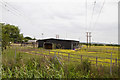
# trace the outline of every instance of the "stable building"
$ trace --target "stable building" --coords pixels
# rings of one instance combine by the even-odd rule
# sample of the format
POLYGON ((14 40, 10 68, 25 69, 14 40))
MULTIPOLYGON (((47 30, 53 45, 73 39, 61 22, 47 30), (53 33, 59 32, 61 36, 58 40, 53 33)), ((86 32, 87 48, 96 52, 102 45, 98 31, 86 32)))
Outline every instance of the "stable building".
POLYGON ((79 47, 79 41, 74 40, 70 40, 58 39, 51 38, 49 39, 45 39, 39 40, 37 41, 38 45, 38 48, 42 47, 46 49, 75 49, 79 47))

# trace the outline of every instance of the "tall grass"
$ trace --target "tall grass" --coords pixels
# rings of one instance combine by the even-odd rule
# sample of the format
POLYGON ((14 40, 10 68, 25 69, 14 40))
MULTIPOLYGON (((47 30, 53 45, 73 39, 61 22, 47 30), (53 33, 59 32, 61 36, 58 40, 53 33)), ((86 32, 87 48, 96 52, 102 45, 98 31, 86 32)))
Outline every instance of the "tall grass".
POLYGON ((45 56, 33 55, 17 51, 16 54, 16 58, 15 55, 15 50, 11 48, 9 50, 5 50, 2 54, 2 78, 59 78, 57 79, 62 78, 117 78, 119 77, 118 74, 120 71, 118 70, 120 67, 120 66, 114 66, 112 69, 112 75, 110 75, 110 70, 108 66, 101 65, 97 66, 91 65, 91 63, 88 58, 81 61, 83 62, 73 62, 63 61, 61 66, 60 62, 55 57, 51 56, 49 57, 45 56))

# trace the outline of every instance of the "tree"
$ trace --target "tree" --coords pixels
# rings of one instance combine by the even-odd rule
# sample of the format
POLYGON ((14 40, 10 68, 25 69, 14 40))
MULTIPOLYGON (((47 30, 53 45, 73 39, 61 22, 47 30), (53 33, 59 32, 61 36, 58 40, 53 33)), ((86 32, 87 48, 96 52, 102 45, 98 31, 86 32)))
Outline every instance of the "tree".
POLYGON ((35 36, 32 40, 36 40, 35 36))
POLYGON ((24 39, 23 34, 19 34, 17 40, 17 42, 21 43, 24 39))
POLYGON ((1 39, 2 45, 2 49, 5 48, 6 50, 6 46, 9 45, 10 40, 9 36, 6 31, 4 27, 5 25, 6 24, 2 23, 0 25, 1 28, 2 26, 1 31, 1 35, 2 41, 1 39))
POLYGON ((21 42, 23 39, 23 34, 20 34, 20 29, 16 26, 8 24, 0 23, 0 26, 2 26, 2 48, 6 48, 6 46, 9 46, 10 42, 21 42))
POLYGON ((32 40, 32 38, 27 36, 28 37, 23 38, 25 39, 32 40))
POLYGON ((32 38, 27 36, 28 37, 24 37, 24 41, 27 42, 29 41, 27 40, 34 40, 32 38))

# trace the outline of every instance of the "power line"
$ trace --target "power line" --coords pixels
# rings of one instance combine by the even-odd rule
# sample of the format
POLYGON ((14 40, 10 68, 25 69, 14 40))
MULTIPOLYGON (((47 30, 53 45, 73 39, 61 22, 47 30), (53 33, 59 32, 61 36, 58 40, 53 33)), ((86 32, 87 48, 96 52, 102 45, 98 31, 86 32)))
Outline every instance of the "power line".
POLYGON ((88 33, 90 32, 85 32, 87 33, 86 38, 87 36, 87 49, 88 47, 88 33))
POLYGON ((13 10, 18 14, 23 17, 24 17, 28 16, 23 13, 24 11, 21 10, 16 8, 12 5, 10 3, 6 2, 3 0, 2 0, 5 5, 7 5, 7 7, 11 8, 13 10))
POLYGON ((18 12, 6 2, 2 1, 4 2, 0 1, 0 3, 3 3, 1 4, 6 5, 4 6, 10 9, 10 10, 15 12, 19 15, 20 15, 19 12, 18 12))
POLYGON ((0 6, 6 10, 8 12, 10 12, 14 15, 19 16, 17 15, 12 11, 9 9, 8 8, 6 5, 0 5, 0 6))
MULTIPOLYGON (((102 6, 96 19, 95 24, 94 22, 93 29, 95 27, 100 16, 102 10, 105 4, 105 0, 104 0, 102 6)), ((93 30, 92 29, 92 31, 93 31, 93 30)))
POLYGON ((91 39, 92 35, 91 37, 91 32, 89 32, 89 46, 91 46, 91 39))
MULTIPOLYGON (((7 12, 10 12, 15 15, 20 17, 20 16, 26 21, 24 22, 28 22, 29 25, 30 23, 30 25, 39 27, 40 26, 35 24, 37 23, 33 21, 29 16, 24 14, 25 12, 24 11, 20 9, 15 7, 7 2, 3 1, 1 2, 0 0, 0 3, 4 4, 1 6, 4 6, 5 10, 7 10, 7 12)), ((18 20, 20 19, 18 18, 17 18, 18 20)), ((8 21, 6 20, 5 20, 6 22, 8 21)))
POLYGON ((86 27, 86 32, 88 30, 87 27, 87 0, 86 0, 85 4, 86 12, 85 11, 86 15, 85 21, 86 27))
MULTIPOLYGON (((5 8, 8 8, 8 10, 13 12, 20 16, 24 17, 25 18, 27 16, 23 14, 18 10, 12 6, 11 8, 11 5, 9 3, 5 2, 1 2, 4 6, 5 4, 5 8)), ((28 18, 28 20, 29 20, 29 19, 28 18)))
POLYGON ((24 17, 18 13, 20 12, 15 11, 14 9, 10 7, 5 3, 0 1, 0 3, 3 5, 0 5, 1 6, 8 12, 12 13, 13 15, 17 16, 21 17, 20 16, 24 17))
POLYGON ((2 0, 4 3, 10 6, 17 11, 20 12, 19 10, 14 7, 10 4, 6 2, 3 0, 2 0))
POLYGON ((34 25, 33 22, 34 21, 30 21, 32 20, 28 17, 26 16, 28 15, 24 15, 24 14, 20 12, 24 12, 17 9, 8 3, 4 1, 2 3, 0 0, 0 4, 1 3, 6 6, 3 7, 7 9, 7 11, 11 12, 15 15, 17 16, 19 15, 20 16, 24 18, 26 18, 27 22, 28 22, 33 25, 34 25), (17 15, 16 15, 16 14, 17 14, 17 15))
POLYGON ((96 1, 94 1, 92 13, 90 22, 89 29, 91 28, 92 21, 94 12, 94 8, 95 8, 96 1))
POLYGON ((2 0, 3 2, 1 3, 3 3, 8 6, 8 7, 12 9, 20 15, 22 14, 20 10, 14 7, 12 6, 14 5, 9 4, 11 3, 6 2, 3 0, 2 0))
MULTIPOLYGON (((12 8, 9 7, 5 4, 0 1, 0 2, 1 3, 0 6, 5 9, 4 10, 6 10, 7 12, 10 12, 11 14, 15 16, 20 16, 18 14, 16 14, 16 12, 14 10, 12 10, 12 8)), ((5 15, 3 16, 3 20, 2 21, 4 20, 5 21, 5 23, 10 20, 7 17, 5 17, 5 15)), ((4 14, 6 14, 4 13, 4 14)), ((18 19, 19 19, 19 18, 18 19)))
MULTIPOLYGON (((87 33, 86 37, 87 35, 87 49, 88 47, 88 43, 91 47, 91 32, 85 32, 87 33)), ((95 5, 96 3, 96 1, 94 1, 94 3, 92 13, 90 22, 89 29, 90 29, 93 17, 95 5)))
POLYGON ((85 32, 87 33, 86 38, 87 36, 87 49, 89 44, 89 48, 91 45, 91 32, 85 32))

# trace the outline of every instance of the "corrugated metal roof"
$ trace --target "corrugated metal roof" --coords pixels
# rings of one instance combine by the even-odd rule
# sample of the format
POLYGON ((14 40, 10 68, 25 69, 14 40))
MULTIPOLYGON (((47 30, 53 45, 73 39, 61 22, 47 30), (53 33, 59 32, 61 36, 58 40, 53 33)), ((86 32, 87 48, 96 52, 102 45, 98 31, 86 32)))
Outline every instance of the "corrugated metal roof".
MULTIPOLYGON (((49 40, 57 40, 68 41, 74 41, 77 42, 75 41, 80 42, 76 40, 62 39, 57 39, 53 38, 49 38, 47 39, 40 39, 40 41, 49 40)), ((39 41, 39 40, 38 39, 38 41, 39 41)))

